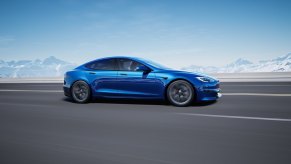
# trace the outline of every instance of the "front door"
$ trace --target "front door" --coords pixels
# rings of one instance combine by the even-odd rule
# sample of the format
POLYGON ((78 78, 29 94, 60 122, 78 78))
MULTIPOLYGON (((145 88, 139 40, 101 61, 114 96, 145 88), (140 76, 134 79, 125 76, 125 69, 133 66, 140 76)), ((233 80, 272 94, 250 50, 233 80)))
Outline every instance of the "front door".
POLYGON ((142 65, 142 64, 133 60, 127 59, 117 59, 118 72, 117 75, 116 84, 115 88, 119 91, 119 95, 123 97, 136 98, 142 97, 145 98, 160 98, 162 95, 162 89, 161 85, 162 85, 160 81, 156 79, 155 74, 155 73, 150 71, 150 72, 137 71, 137 68, 142 65))

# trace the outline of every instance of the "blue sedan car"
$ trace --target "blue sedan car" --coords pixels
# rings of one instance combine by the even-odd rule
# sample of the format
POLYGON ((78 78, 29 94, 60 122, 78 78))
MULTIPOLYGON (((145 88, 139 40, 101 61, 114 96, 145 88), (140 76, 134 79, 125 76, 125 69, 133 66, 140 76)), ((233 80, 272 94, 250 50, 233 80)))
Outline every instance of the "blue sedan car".
POLYGON ((109 57, 95 60, 84 64, 72 70, 65 73, 63 90, 66 96, 71 97, 76 103, 86 103, 92 98, 114 98, 147 99, 160 99, 167 100, 172 104, 176 106, 186 106, 192 103, 192 102, 211 101, 218 99, 221 95, 218 80, 207 75, 196 73, 174 70, 163 66, 152 61, 133 57, 109 57))

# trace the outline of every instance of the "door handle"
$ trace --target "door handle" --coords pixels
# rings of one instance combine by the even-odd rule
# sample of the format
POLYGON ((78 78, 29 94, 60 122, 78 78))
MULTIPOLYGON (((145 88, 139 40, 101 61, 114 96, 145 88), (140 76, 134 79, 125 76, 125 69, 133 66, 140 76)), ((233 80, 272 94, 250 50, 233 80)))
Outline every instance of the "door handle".
POLYGON ((89 74, 97 74, 94 72, 89 72, 89 74))
POLYGON ((120 73, 120 75, 127 76, 127 74, 125 73, 120 73))

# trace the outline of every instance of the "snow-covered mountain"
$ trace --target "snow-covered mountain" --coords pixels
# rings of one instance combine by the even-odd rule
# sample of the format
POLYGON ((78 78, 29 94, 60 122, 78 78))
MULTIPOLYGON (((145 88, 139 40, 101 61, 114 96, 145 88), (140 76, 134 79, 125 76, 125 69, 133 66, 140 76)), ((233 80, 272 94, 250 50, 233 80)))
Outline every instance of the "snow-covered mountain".
MULTIPOLYGON (((0 77, 4 78, 5 77, 15 78, 18 77, 55 77, 62 76, 67 71, 73 69, 78 65, 72 63, 61 60, 53 56, 47 58, 42 60, 37 59, 35 60, 26 60, 10 61, 6 61, 0 60, 0 77)), ((210 73, 228 73, 251 72, 284 72, 291 71, 291 52, 289 54, 269 60, 264 60, 254 63, 245 59, 239 59, 233 62, 222 67, 206 66, 201 66, 193 65, 186 67, 182 68, 182 70, 210 73)))
POLYGON ((256 63, 243 59, 239 59, 229 64, 222 67, 206 66, 202 66, 192 65, 187 67, 183 67, 182 70, 210 73, 229 73, 250 72, 284 72, 291 71, 291 53, 289 53, 289 54, 269 60, 263 60, 256 63))
POLYGON ((21 77, 54 77, 63 76, 64 72, 65 72, 76 67, 76 64, 75 64, 60 60, 53 56, 51 56, 43 60, 35 59, 37 60, 28 60, 10 61, 6 61, 0 60, 0 77, 8 77, 12 78, 21 77))

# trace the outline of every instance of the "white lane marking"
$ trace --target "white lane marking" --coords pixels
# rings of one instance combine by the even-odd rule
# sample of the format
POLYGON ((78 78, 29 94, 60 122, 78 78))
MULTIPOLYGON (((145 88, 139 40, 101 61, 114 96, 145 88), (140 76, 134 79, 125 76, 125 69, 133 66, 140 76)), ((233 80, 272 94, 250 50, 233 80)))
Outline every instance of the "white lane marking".
POLYGON ((195 116, 210 117, 224 118, 237 119, 257 120, 272 121, 278 121, 291 122, 291 119, 274 118, 269 118, 259 117, 255 117, 239 116, 223 115, 216 115, 206 114, 202 114, 186 113, 175 113, 178 114, 182 115, 195 116))
POLYGON ((46 81, 1 81, 1 77, 0 79, 0 84, 4 84, 2 83, 8 84, 6 83, 15 84, 24 84, 31 83, 35 84, 48 83, 57 84, 61 84, 64 82, 62 81, 48 81, 50 80, 46 81))
POLYGON ((61 90, 13 90, 5 89, 1 89, 0 92, 37 92, 52 93, 59 93, 64 91, 61 90))
POLYGON ((222 93, 223 96, 270 96, 289 97, 291 96, 291 94, 285 94, 269 93, 222 93))

